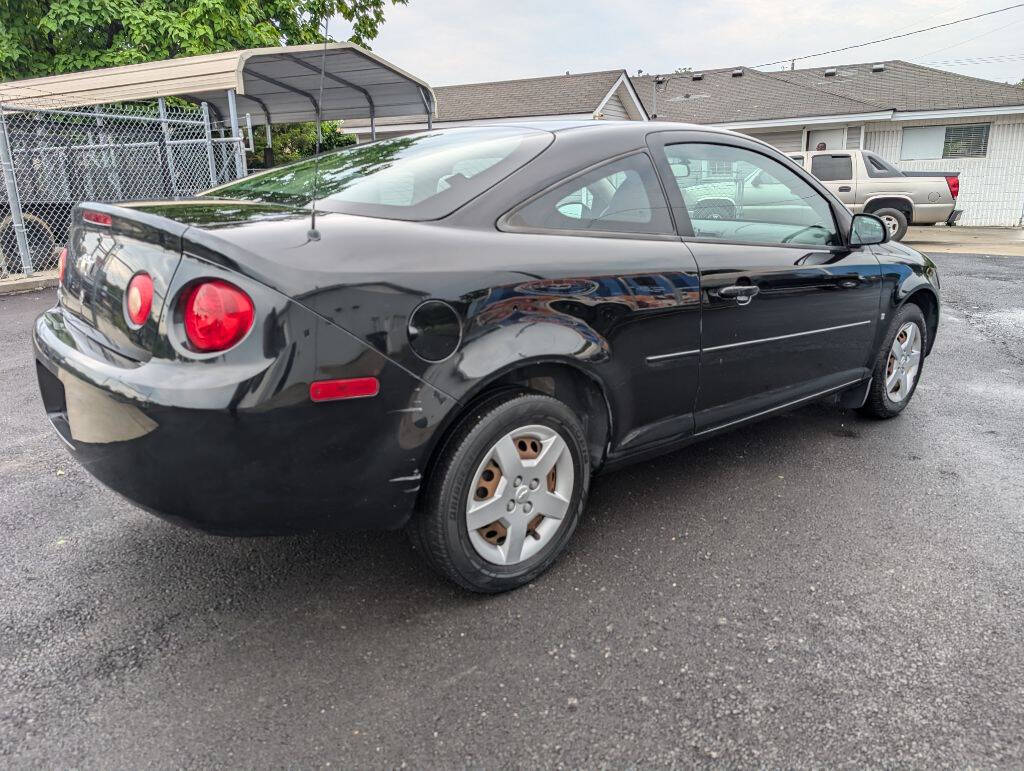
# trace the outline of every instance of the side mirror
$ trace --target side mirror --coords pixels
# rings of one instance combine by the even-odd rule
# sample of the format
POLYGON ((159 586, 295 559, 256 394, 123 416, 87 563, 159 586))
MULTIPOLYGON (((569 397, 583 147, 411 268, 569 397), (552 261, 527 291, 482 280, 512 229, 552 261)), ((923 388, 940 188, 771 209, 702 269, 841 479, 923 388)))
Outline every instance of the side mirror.
POLYGON ((849 237, 850 246, 862 246, 886 243, 889 239, 889 232, 882 220, 872 214, 861 214, 853 215, 849 237))
POLYGON ((690 177, 690 167, 688 162, 678 162, 670 164, 673 175, 678 179, 690 177))

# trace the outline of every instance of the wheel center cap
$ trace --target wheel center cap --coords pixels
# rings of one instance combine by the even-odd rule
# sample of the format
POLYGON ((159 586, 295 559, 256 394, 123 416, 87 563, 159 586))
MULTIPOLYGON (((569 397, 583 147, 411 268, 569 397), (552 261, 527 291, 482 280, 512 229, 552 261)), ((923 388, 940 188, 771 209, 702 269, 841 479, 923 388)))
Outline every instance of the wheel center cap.
POLYGON ((515 500, 520 503, 524 502, 529 496, 529 489, 526 485, 522 485, 517 488, 514 494, 515 500))

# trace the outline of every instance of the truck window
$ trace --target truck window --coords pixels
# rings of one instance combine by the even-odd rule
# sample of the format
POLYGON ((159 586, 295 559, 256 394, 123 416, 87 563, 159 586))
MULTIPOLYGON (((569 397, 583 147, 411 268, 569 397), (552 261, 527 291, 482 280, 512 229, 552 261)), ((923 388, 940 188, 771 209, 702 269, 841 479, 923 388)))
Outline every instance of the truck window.
POLYGON ((889 164, 885 160, 878 156, 868 152, 863 152, 862 155, 868 176, 874 178, 897 177, 902 176, 902 172, 889 164))
POLYGON ((823 181, 836 181, 852 179, 852 159, 850 155, 819 154, 812 157, 811 172, 819 179, 823 181))

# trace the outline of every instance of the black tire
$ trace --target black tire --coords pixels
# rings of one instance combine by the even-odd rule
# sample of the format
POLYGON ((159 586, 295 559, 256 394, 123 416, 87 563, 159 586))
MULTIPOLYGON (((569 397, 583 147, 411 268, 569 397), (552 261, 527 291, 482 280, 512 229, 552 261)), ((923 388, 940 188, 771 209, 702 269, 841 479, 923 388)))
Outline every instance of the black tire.
POLYGON ((925 352, 928 348, 928 329, 923 313, 918 305, 908 302, 892 314, 889 326, 880 349, 877 353, 872 371, 872 381, 865 404, 860 409, 860 413, 880 419, 893 418, 904 410, 915 392, 923 370, 925 352), (890 349, 901 328, 909 322, 915 323, 921 336, 921 358, 909 392, 899 401, 895 401, 890 398, 886 384, 888 373, 890 349))
POLYGON ((905 214, 898 210, 891 208, 882 208, 871 213, 883 220, 890 232, 890 240, 901 241, 908 229, 908 222, 905 214), (893 232, 890 227, 889 218, 895 221, 896 230, 893 232))
POLYGON ((513 589, 530 582, 549 568, 565 548, 576 527, 588 493, 591 470, 586 438, 580 421, 571 409, 557 399, 534 393, 508 392, 482 402, 463 418, 443 445, 433 466, 421 506, 408 527, 414 548, 421 552, 432 568, 461 587, 480 593, 498 593, 513 589), (485 560, 473 546, 466 521, 466 501, 477 480, 472 478, 496 442, 517 427, 538 424, 556 431, 565 443, 571 457, 573 472, 573 488, 565 516, 546 544, 537 553, 517 564, 501 565, 485 560))

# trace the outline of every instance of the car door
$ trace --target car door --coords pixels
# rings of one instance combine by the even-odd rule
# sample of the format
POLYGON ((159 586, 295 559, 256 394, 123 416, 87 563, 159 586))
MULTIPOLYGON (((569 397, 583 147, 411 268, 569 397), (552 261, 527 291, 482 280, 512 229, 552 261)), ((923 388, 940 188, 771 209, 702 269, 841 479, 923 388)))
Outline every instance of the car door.
POLYGON ((756 414, 856 382, 866 377, 878 316, 880 293, 880 267, 870 249, 847 247, 844 232, 848 218, 845 214, 837 225, 837 210, 819 185, 781 155, 749 140, 710 132, 684 131, 652 133, 650 141, 685 240, 700 271, 702 312, 700 383, 694 411, 696 431, 709 431, 756 414), (699 184, 671 184, 712 166, 720 173, 731 169, 737 174, 747 174, 752 166, 768 173, 784 192, 777 205, 786 209, 786 217, 747 218, 742 207, 734 207, 732 219, 710 219, 689 191, 702 189, 699 184))
POLYGON ((515 285, 493 288, 475 316, 486 320, 500 314, 536 317, 540 337, 550 349, 551 323, 577 331, 586 342, 577 355, 593 360, 602 379, 608 384, 607 396, 614 408, 613 455, 682 438, 693 433, 693 409, 698 384, 700 333, 699 274, 691 253, 681 243, 652 160, 647 151, 635 150, 587 168, 529 199, 500 220, 500 230, 529 235, 529 251, 550 250, 550 266, 545 269, 546 279, 517 281, 515 285))
POLYGON ((853 159, 850 153, 832 153, 822 152, 811 155, 811 173, 846 206, 851 207, 856 203, 856 179, 853 166, 853 159))

